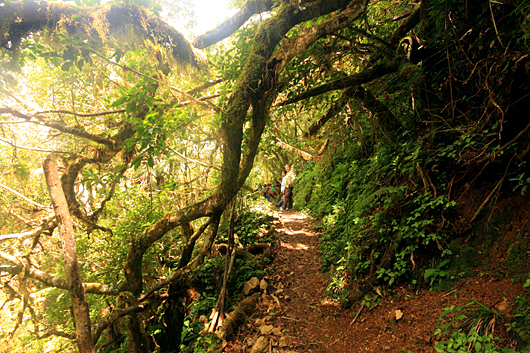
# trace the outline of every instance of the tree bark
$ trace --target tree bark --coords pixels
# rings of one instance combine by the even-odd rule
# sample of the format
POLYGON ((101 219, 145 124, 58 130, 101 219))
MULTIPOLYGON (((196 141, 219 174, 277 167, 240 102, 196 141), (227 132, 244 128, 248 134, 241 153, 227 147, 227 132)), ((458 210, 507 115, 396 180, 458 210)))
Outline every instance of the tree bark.
POLYGON ((349 92, 349 96, 354 98, 362 104, 363 108, 369 112, 373 118, 371 124, 375 134, 376 138, 385 137, 392 131, 396 130, 401 125, 392 112, 370 91, 359 85, 357 88, 349 92))
POLYGON ((223 23, 214 29, 196 38, 192 45, 199 49, 204 49, 228 37, 241 27, 252 15, 259 14, 266 11, 270 11, 273 4, 273 0, 247 0, 237 14, 223 22, 223 23))
POLYGON ((75 240, 72 222, 68 209, 68 206, 61 185, 54 155, 50 154, 45 160, 43 164, 43 168, 46 179, 47 185, 52 201, 53 206, 58 222, 58 226, 61 236, 65 271, 71 299, 75 324, 77 344, 78 348, 81 353, 91 353, 95 352, 91 334, 91 326, 88 305, 86 301, 79 267, 78 265, 75 240))
POLYGON ((110 37, 118 41, 132 44, 139 39, 149 39, 167 49, 169 53, 181 63, 199 67, 204 66, 203 59, 196 55, 191 45, 183 35, 157 17, 151 12, 139 6, 121 3, 114 3, 108 6, 79 9, 64 3, 56 3, 23 1, 5 2, 0 12, 0 46, 16 52, 22 39, 33 33, 48 31, 52 33, 64 29, 71 37, 90 38, 92 45, 97 46, 110 37), (94 23, 107 23, 94 31, 94 23))
POLYGON ((376 79, 398 71, 400 60, 395 60, 388 63, 376 65, 368 69, 352 75, 341 78, 305 91, 297 96, 278 104, 278 106, 283 106, 326 93, 335 90, 342 89, 367 83, 376 79))

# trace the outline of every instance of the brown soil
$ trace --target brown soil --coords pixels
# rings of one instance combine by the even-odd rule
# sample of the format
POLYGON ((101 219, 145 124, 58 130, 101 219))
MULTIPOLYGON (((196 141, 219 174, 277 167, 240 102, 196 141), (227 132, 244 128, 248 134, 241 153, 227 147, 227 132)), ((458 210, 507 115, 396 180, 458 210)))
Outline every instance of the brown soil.
MULTIPOLYGON (((281 344, 278 336, 268 335, 271 339, 267 352, 376 352, 435 352, 434 348, 437 338, 433 333, 443 308, 469 303, 472 298, 491 308, 502 302, 511 304, 522 288, 522 284, 514 284, 509 280, 499 280, 484 273, 464 280, 449 292, 440 292, 402 287, 383 292, 383 299, 370 309, 357 303, 347 309, 326 296, 327 277, 320 270, 318 243, 318 235, 302 214, 292 211, 282 213, 278 226, 278 245, 273 263, 273 272, 266 277, 269 283, 268 293, 263 295, 258 309, 236 340, 226 346, 225 351, 243 351, 250 352, 251 348, 245 342, 254 341, 259 337, 260 319, 267 318, 267 324, 282 329, 281 344), (404 315, 396 321, 398 309, 404 315)), ((497 322, 494 335, 507 338, 499 345, 515 348, 516 343, 504 330, 502 322, 497 322)))

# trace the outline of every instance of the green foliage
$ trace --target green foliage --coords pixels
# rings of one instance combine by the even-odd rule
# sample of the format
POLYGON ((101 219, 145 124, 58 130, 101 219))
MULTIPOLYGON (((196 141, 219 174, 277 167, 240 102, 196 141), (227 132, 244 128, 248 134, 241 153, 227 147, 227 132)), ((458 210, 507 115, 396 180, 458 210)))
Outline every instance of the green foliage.
POLYGON ((444 322, 440 327, 435 329, 435 334, 441 338, 440 342, 435 345, 436 352, 468 352, 515 353, 517 352, 526 353, 530 352, 525 348, 515 351, 508 348, 500 348, 496 344, 500 339, 494 336, 495 325, 501 318, 497 312, 487 307, 473 299, 471 302, 463 306, 445 308, 440 315, 439 323, 444 322))
POLYGON ((433 288, 435 283, 440 281, 447 276, 447 272, 443 268, 448 264, 450 260, 449 259, 445 259, 435 268, 427 269, 424 274, 424 279, 430 279, 430 285, 431 289, 433 288))
POLYGON ((188 345, 183 344, 179 347, 182 353, 214 353, 219 351, 222 342, 216 334, 212 333, 203 333, 197 337, 193 343, 188 345))
POLYGON ((457 324, 457 329, 463 329, 467 330, 469 334, 475 332, 481 335, 487 335, 494 332, 495 324, 500 318, 499 314, 494 310, 489 308, 475 300, 471 299, 472 301, 462 306, 452 306, 444 309, 440 315, 439 324, 445 319, 449 317, 449 321, 440 326, 440 330, 439 333, 447 333, 450 328, 457 324))
POLYGON ((516 183, 516 184, 513 189, 513 191, 520 189, 520 193, 523 197, 526 194, 527 190, 530 185, 530 177, 525 177, 525 173, 524 172, 509 180, 516 183))
POLYGON ((496 346, 495 342, 500 340, 491 334, 485 335, 481 335, 475 331, 466 334, 460 331, 454 331, 446 340, 442 340, 434 346, 437 353, 463 353, 470 352, 501 353, 527 353, 528 350, 515 351, 509 348, 501 348, 496 346))
MULTIPOLYGON (((389 284, 394 284, 398 279, 408 277, 417 260, 422 260, 420 253, 437 252, 438 248, 445 238, 441 227, 442 217, 456 205, 455 201, 450 201, 443 195, 435 197, 431 192, 418 193, 417 189, 399 181, 404 176, 409 177, 413 176, 424 152, 420 143, 404 139, 395 141, 392 145, 374 145, 374 153, 369 158, 355 159, 364 152, 355 145, 347 146, 343 152, 336 153, 328 166, 320 165, 307 165, 299 176, 295 201, 309 208, 314 215, 322 218, 326 228, 321 240, 324 269, 331 270, 329 291, 336 294, 345 289, 347 281, 355 281, 367 275, 374 274, 389 284), (393 183, 387 184, 390 177, 393 183)), ((436 278, 443 277, 438 270, 436 278)))
POLYGON ((515 303, 515 310, 513 322, 509 328, 511 328, 515 334, 520 344, 520 346, 530 351, 530 301, 529 297, 530 289, 530 277, 529 275, 524 285, 524 289, 522 293, 516 298, 515 303))
POLYGON ((361 305, 365 306, 368 309, 370 309, 376 306, 380 300, 382 298, 377 294, 372 294, 374 295, 366 294, 361 302, 361 305))
MULTIPOLYGON (((247 247, 253 244, 258 240, 258 236, 264 233, 268 229, 270 228, 272 219, 266 213, 258 211, 248 211, 241 214, 236 220, 234 226, 234 231, 237 235, 239 240, 244 247, 247 247)), ((227 243, 227 223, 222 228, 222 234, 219 235, 216 240, 217 243, 227 243)), ((269 242, 273 239, 266 239, 260 238, 259 242, 269 242)))

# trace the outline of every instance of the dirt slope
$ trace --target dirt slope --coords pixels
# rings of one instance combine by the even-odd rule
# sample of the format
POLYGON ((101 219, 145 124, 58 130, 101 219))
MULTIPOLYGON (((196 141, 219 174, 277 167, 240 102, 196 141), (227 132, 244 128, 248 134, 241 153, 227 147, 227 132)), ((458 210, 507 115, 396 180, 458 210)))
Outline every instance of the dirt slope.
MULTIPOLYGON (((318 237, 302 214, 292 211, 281 213, 278 227, 278 244, 273 265, 273 272, 266 278, 270 284, 257 310, 235 341, 226 346, 225 351, 254 352, 253 345, 260 335, 269 338, 268 347, 263 348, 262 352, 382 352, 435 352, 436 337, 432 335, 443 307, 468 303, 472 298, 491 308, 506 299, 511 303, 521 289, 521 285, 514 285, 508 280, 497 280, 487 274, 465 279, 452 290, 442 293, 424 289, 396 288, 383 294, 384 298, 370 309, 358 303, 347 309, 342 308, 338 303, 326 297, 327 278, 320 271, 318 237), (265 324, 281 329, 281 336, 260 333, 260 327, 265 324), (396 321, 397 310, 404 315, 396 321)), ((515 348, 516 343, 503 330, 503 322, 497 322, 495 334, 508 338, 501 346, 515 348)))

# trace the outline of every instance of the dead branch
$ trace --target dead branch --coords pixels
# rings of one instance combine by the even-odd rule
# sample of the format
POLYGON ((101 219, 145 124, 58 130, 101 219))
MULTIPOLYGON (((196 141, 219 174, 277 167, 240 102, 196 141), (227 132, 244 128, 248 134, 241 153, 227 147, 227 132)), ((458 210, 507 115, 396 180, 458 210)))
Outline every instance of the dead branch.
POLYGON ((220 292, 219 297, 213 312, 212 313, 213 320, 212 320, 208 329, 208 332, 212 332, 220 326, 222 325, 225 318, 225 300, 227 292, 227 287, 228 281, 235 257, 237 248, 234 245, 234 227, 236 215, 235 209, 236 203, 236 197, 232 201, 228 234, 228 247, 225 259, 225 266, 223 278, 223 284, 220 292))
POLYGON ((72 340, 76 339, 75 334, 73 334, 67 333, 63 331, 57 330, 56 328, 47 329, 44 333, 40 334, 38 332, 34 332, 34 333, 38 339, 43 339, 47 338, 51 336, 56 336, 66 338, 72 340))
POLYGON ((423 182, 424 186, 425 192, 428 192, 429 188, 429 186, 426 178, 418 162, 416 165, 416 169, 418 172, 423 182))
POLYGON ((52 207, 48 206, 42 205, 28 198, 14 190, 1 183, 0 184, 0 188, 1 188, 20 198, 29 203, 39 208, 45 209, 49 209, 52 207))
POLYGON ((473 217, 470 222, 471 223, 473 223, 479 215, 482 210, 488 203, 492 197, 497 191, 499 189, 503 182, 505 177, 503 176, 496 185, 494 189, 493 189, 482 203, 478 209, 475 213, 473 217))
POLYGON ((19 145, 18 145, 7 140, 0 138, 0 142, 2 142, 10 145, 18 149, 30 150, 40 152, 50 153, 69 154, 74 154, 73 152, 67 151, 53 150, 49 150, 38 148, 19 145))
POLYGON ((211 87, 217 85, 217 84, 225 81, 225 79, 223 78, 219 78, 219 79, 212 81, 208 81, 186 92, 187 94, 192 95, 196 93, 198 93, 211 87))
POLYGON ((316 158, 312 155, 304 151, 300 150, 295 147, 288 144, 282 141, 278 138, 276 143, 279 147, 293 152, 304 159, 304 160, 309 161, 310 161, 316 158))
POLYGON ((356 89, 350 87, 343 91, 340 96, 329 108, 325 114, 311 124, 310 126, 303 134, 304 137, 308 137, 316 135, 319 130, 333 117, 339 114, 345 106, 347 101, 351 98, 350 94, 353 89, 356 89))
MULTIPOLYGON (((16 257, 0 251, 0 258, 10 263, 13 266, 4 266, 3 269, 7 272, 13 274, 17 274, 26 269, 27 273, 27 277, 37 280, 50 287, 59 288, 59 289, 70 290, 66 280, 53 276, 34 267, 28 267, 23 264, 21 260, 16 257)), ((83 286, 86 293, 105 295, 116 295, 119 293, 118 288, 114 286, 96 283, 83 283, 83 286)))
POLYGON ((127 110, 125 109, 119 109, 108 111, 99 112, 91 113, 80 113, 72 111, 59 109, 57 110, 51 110, 39 111, 33 114, 33 115, 37 116, 38 115, 55 113, 58 114, 62 114, 73 115, 79 117, 92 117, 109 115, 114 114, 123 113, 127 110))
POLYGON ((44 126, 55 129, 62 132, 77 136, 83 138, 108 146, 112 146, 115 142, 113 140, 102 135, 97 135, 87 132, 83 127, 79 126, 70 126, 61 121, 57 120, 50 119, 42 114, 35 114, 29 115, 18 111, 11 108, 0 108, 0 114, 7 114, 23 119, 28 122, 32 123, 42 123, 44 126))
POLYGON ((502 146, 491 155, 486 156, 477 162, 477 163, 481 163, 488 159, 493 159, 502 151, 517 141, 525 132, 529 130, 530 126, 530 122, 521 132, 510 141, 505 144, 502 146))
POLYGON ((62 189, 54 154, 50 154, 45 160, 43 164, 43 168, 47 186, 52 202, 58 223, 61 239, 64 263, 64 268, 70 297, 72 304, 73 316, 76 323, 75 328, 77 345, 80 352, 90 353, 95 351, 92 339, 91 327, 88 304, 85 299, 85 293, 78 261, 77 256, 76 243, 71 216, 68 210, 68 205, 62 189))
POLYGON ((217 170, 220 170, 220 168, 214 165, 208 165, 202 162, 185 156, 180 153, 174 149, 172 147, 168 146, 169 149, 178 156, 184 159, 189 162, 194 163, 207 168, 213 168, 217 170))

